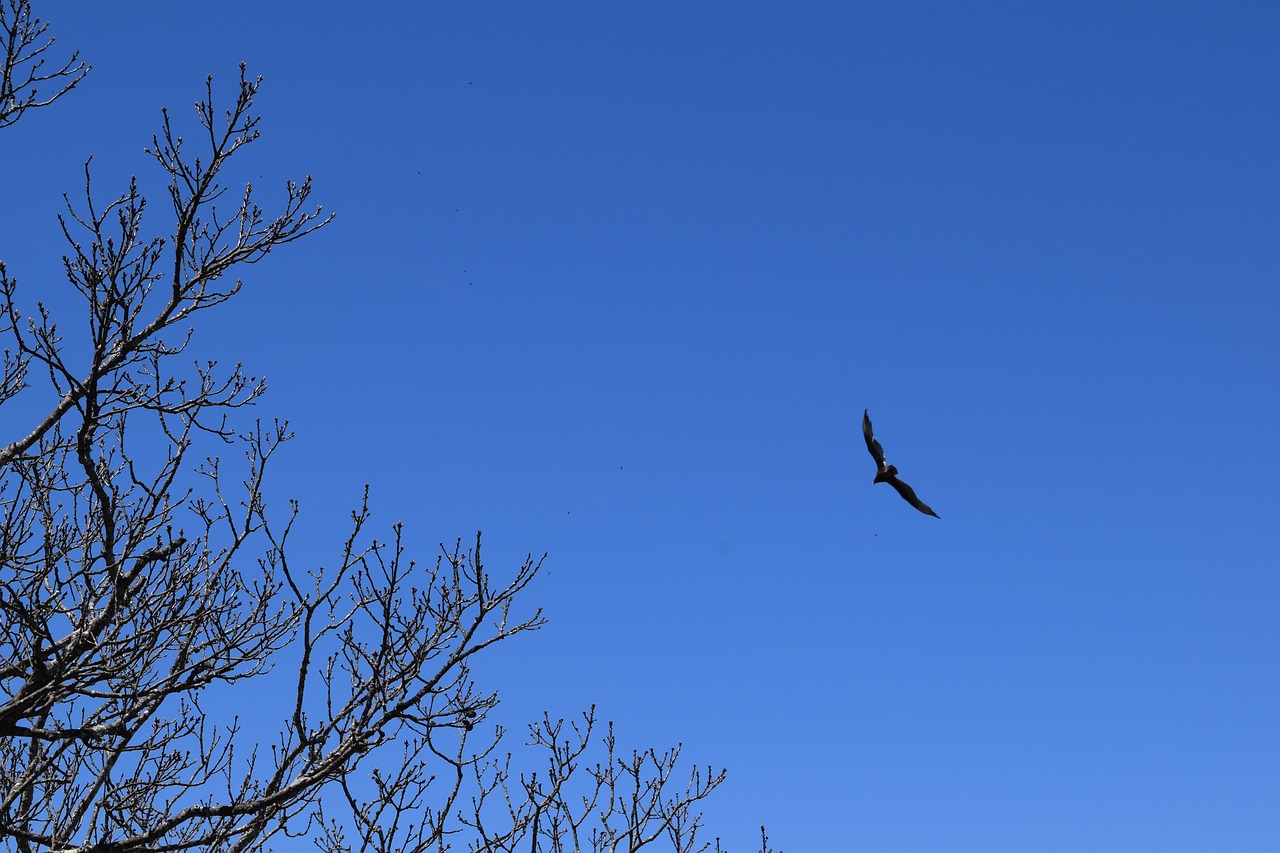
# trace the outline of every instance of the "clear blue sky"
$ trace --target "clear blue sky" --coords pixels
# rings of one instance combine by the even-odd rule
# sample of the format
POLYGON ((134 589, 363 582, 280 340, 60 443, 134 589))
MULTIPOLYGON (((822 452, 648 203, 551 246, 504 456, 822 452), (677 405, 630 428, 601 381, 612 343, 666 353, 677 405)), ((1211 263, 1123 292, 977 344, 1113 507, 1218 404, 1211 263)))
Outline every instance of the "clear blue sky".
POLYGON ((548 550, 547 572, 527 600, 546 609, 551 625, 494 656, 480 674, 503 691, 505 720, 574 714, 594 701, 628 747, 683 743, 687 758, 729 768, 729 780, 707 807, 709 829, 738 853, 752 850, 762 822, 782 849, 1010 853, 1275 851, 1280 844, 1280 576, 1277 423, 1280 418, 1280 5, 1267 2, 536 3, 284 3, 46 5, 61 47, 79 47, 95 70, 73 95, 0 136, 5 186, 3 256, 32 294, 59 301, 57 210, 91 152, 104 195, 136 173, 152 187, 160 178, 140 153, 166 104, 186 123, 207 73, 229 85, 241 60, 263 76, 264 139, 241 160, 242 176, 270 189, 310 171, 334 225, 245 272, 247 291, 205 328, 199 346, 269 376, 272 390, 257 414, 290 417, 300 436, 275 472, 274 496, 302 498, 308 549, 331 563, 341 524, 367 481, 382 525, 404 519, 419 554, 483 528, 493 570, 548 550), (857 429, 868 407, 889 457, 942 519, 925 518, 879 484, 857 429))

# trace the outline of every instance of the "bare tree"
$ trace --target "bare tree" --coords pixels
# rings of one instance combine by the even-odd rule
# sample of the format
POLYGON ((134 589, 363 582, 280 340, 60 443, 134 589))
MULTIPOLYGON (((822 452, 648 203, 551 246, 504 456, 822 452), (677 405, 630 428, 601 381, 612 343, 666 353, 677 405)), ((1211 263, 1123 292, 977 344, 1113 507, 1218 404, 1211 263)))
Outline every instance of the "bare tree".
MULTIPOLYGON (((241 292, 237 270, 323 227, 331 218, 309 205, 312 179, 286 183, 277 213, 266 214, 251 185, 231 196, 223 178, 229 159, 260 136, 252 105, 260 84, 241 67, 233 106, 219 114, 211 79, 196 107, 199 153, 191 154, 167 113, 146 154, 167 178, 169 210, 164 234, 148 237, 147 203, 135 181, 106 204, 96 197, 87 163, 83 199, 61 216, 65 275, 87 317, 85 341, 66 341, 50 309, 38 301, 31 317, 19 312, 18 281, 0 261, 0 335, 7 339, 0 382, 0 407, 39 397, 49 405, 0 447, 0 848, 22 851, 264 850, 274 837, 306 836, 323 850, 442 851, 460 844, 474 850, 634 850, 661 841, 680 853, 705 850, 696 805, 725 779, 708 768, 677 778, 679 750, 617 753, 611 725, 599 760, 588 762, 595 709, 569 728, 548 718, 531 727, 529 744, 546 762, 540 773, 520 774, 495 757, 504 731, 479 729, 499 697, 474 685, 468 667, 473 654, 544 624, 541 610, 517 606, 542 564, 531 556, 497 579, 483 563, 480 534, 465 548, 460 540, 423 567, 406 556, 399 524, 385 541, 371 535, 368 489, 351 517, 350 532, 330 567, 299 567, 289 556, 298 504, 270 505, 264 488, 268 464, 291 435, 287 423, 236 423, 266 387, 237 366, 185 361, 194 323, 241 292), (205 711, 214 699, 245 688, 240 682, 269 683, 282 704, 274 710, 255 700, 259 720, 277 721, 269 738, 205 711)), ((44 32, 37 21, 7 32, 19 45, 44 32)), ((10 3, 15 20, 32 21, 26 3, 10 3)))
POLYGON ((79 52, 73 52, 70 58, 60 66, 46 66, 46 53, 53 45, 55 39, 44 37, 49 24, 33 16, 29 0, 4 0, 0 5, 0 37, 4 40, 0 69, 0 130, 16 123, 26 110, 50 105, 77 85, 91 68, 79 60, 79 52))

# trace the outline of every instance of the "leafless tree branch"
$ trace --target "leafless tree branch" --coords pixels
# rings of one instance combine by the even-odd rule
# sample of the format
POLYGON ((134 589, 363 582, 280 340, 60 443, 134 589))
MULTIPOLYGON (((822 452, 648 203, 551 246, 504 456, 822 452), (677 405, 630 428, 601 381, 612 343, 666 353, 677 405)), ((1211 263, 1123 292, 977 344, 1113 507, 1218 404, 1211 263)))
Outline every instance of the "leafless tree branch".
POLYGON ((46 54, 55 42, 53 37, 46 38, 48 23, 33 16, 29 0, 4 0, 0 5, 0 37, 3 41, 3 55, 0 59, 0 130, 16 123, 27 110, 50 105, 75 87, 89 73, 90 66, 79 60, 79 51, 74 52, 62 65, 47 65, 49 58, 46 54))

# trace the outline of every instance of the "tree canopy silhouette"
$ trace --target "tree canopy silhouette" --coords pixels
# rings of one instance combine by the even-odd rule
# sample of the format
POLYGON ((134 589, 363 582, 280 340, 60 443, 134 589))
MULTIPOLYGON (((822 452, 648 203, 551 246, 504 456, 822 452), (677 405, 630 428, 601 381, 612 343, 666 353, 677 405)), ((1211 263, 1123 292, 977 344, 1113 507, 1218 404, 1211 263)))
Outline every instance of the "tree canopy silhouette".
MULTIPOLYGON (((249 184, 233 191, 227 163, 260 136, 253 104, 261 83, 241 67, 229 108, 218 109, 211 77, 195 110, 197 131, 185 139, 167 110, 145 154, 168 182, 160 230, 135 179, 104 202, 86 162, 82 197, 58 219, 67 245, 61 264, 82 313, 63 325, 40 300, 26 313, 17 275, 0 262, 0 333, 5 339, 0 405, 7 408, 0 464, 0 847, 22 851, 263 850, 278 836, 307 836, 323 850, 634 850, 660 839, 681 852, 707 849, 696 805, 723 781, 725 772, 694 768, 676 777, 680 749, 620 751, 611 728, 598 737, 594 707, 570 723, 547 716, 528 728, 538 770, 521 772, 499 748, 504 731, 484 724, 499 696, 471 678, 471 656, 543 625, 542 610, 523 601, 543 561, 532 556, 501 573, 483 561, 481 535, 445 548, 424 566, 407 556, 400 524, 375 537, 367 487, 352 515, 345 543, 327 568, 297 564, 290 546, 299 505, 268 499, 266 472, 291 433, 286 422, 247 421, 242 410, 265 392, 264 384, 240 366, 184 358, 195 326, 241 293, 245 268, 324 227, 332 218, 312 202, 312 179, 288 181, 272 203, 249 184), (206 711, 211 690, 240 690, 264 677, 289 687, 254 699, 255 725, 275 725, 273 738, 246 737, 239 721, 206 711)), ((0 103, 0 129, 69 92, 89 70, 76 56, 49 71, 41 63, 51 45, 28 3, 9 0, 0 21, 8 36, 0 103)))

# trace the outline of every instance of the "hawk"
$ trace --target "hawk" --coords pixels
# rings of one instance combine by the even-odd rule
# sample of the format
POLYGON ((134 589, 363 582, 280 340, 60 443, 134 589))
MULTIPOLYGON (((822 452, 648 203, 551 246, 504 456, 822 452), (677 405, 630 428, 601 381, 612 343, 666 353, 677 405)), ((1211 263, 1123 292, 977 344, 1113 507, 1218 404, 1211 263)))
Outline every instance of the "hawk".
POLYGON ((919 499, 911 487, 897 477, 898 472, 895 466, 886 464, 883 448, 873 435, 872 424, 866 409, 863 416, 862 429, 868 450, 877 464, 877 472, 872 483, 887 482, 909 503, 922 513, 938 518, 937 513, 919 499))

